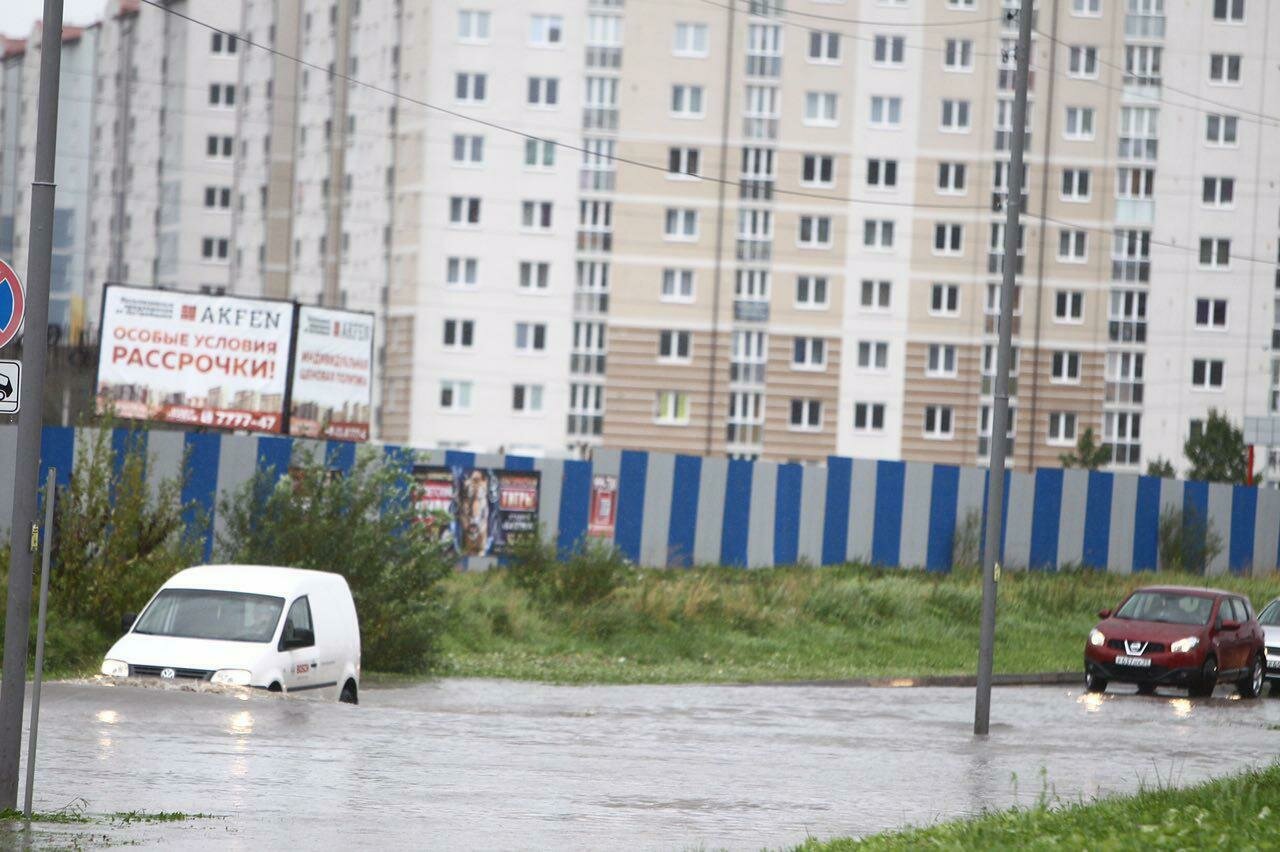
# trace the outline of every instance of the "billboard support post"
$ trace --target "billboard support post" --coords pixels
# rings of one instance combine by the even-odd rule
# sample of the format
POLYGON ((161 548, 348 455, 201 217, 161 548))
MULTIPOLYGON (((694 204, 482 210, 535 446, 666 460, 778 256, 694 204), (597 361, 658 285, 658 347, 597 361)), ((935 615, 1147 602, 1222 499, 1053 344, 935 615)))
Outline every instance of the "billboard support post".
POLYGON ((300 305, 295 301, 292 309, 291 328, 285 386, 283 397, 281 434, 286 436, 291 434, 292 401, 295 372, 295 366, 300 310, 300 305))

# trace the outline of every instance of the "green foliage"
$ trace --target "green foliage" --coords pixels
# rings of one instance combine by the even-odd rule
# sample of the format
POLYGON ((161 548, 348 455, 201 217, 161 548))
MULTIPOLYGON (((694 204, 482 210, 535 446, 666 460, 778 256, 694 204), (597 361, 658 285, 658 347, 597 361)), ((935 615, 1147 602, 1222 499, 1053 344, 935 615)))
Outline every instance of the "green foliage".
POLYGON ((446 615, 439 582, 451 572, 455 559, 450 545, 442 544, 418 518, 410 497, 414 485, 409 471, 373 451, 361 452, 348 475, 339 475, 311 458, 282 478, 273 470, 259 471, 250 481, 222 502, 218 510, 226 528, 218 543, 221 555, 228 562, 276 565, 331 571, 343 575, 350 585, 360 621, 364 668, 392 672, 427 672, 437 660, 439 636, 446 615))
POLYGON ((525 536, 513 546, 507 573, 511 583, 544 603, 577 606, 583 606, 604 599, 626 583, 633 571, 619 549, 607 542, 583 539, 564 562, 558 560, 554 543, 545 541, 539 536, 525 536))
POLYGON ((1235 427, 1226 414, 1211 408, 1202 430, 1188 438, 1184 445, 1184 452, 1191 466, 1188 475, 1189 479, 1202 481, 1244 484, 1246 479, 1247 465, 1246 448, 1241 430, 1235 427))
POLYGON ((1108 446, 1098 442, 1092 427, 1088 427, 1079 437, 1074 452, 1061 454, 1058 459, 1064 468, 1081 468, 1091 470, 1095 470, 1111 462, 1111 452, 1108 446))
POLYGON ((1276 816, 1280 813, 1280 764, 1268 767, 1178 790, 1160 782, 1141 790, 1137 795, 1108 797, 1094 802, 1065 804, 1044 797, 1033 807, 985 813, 976 817, 857 839, 847 838, 825 841, 811 839, 797 848, 799 852, 842 852, 846 850, 918 850, 1020 849, 1041 850, 1079 849, 1144 852, 1148 850, 1230 849, 1269 849, 1277 846, 1276 816))
POLYGON ((1157 457, 1148 462, 1146 475, 1163 478, 1176 478, 1176 471, 1171 461, 1162 457, 1157 457))
POLYGON ((1222 538, 1211 521, 1192 506, 1187 506, 1182 510, 1170 508, 1161 513, 1158 524, 1158 555, 1160 570, 1203 574, 1206 566, 1222 553, 1223 545, 1222 538))

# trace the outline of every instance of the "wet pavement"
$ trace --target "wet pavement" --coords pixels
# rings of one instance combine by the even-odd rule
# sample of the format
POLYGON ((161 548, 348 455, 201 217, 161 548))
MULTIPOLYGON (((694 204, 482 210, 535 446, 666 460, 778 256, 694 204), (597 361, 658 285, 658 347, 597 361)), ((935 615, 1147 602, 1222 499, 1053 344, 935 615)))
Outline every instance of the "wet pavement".
POLYGON ((972 735, 972 689, 688 686, 565 687, 505 681, 447 680, 408 687, 364 690, 359 708, 257 694, 242 696, 83 683, 51 683, 44 691, 35 807, 46 812, 82 798, 93 813, 139 810, 214 814, 218 817, 175 824, 42 828, 34 845, 95 845, 105 839, 168 848, 332 848, 351 844, 384 849, 777 848, 818 837, 864 834, 1032 802, 1046 792, 1065 801, 1136 789, 1140 781, 1186 784, 1272 760, 1280 746, 1280 699, 1237 700, 1225 686, 1211 699, 1126 694, 1084 695, 1079 687, 1007 687, 994 692, 992 736, 976 740, 972 735))

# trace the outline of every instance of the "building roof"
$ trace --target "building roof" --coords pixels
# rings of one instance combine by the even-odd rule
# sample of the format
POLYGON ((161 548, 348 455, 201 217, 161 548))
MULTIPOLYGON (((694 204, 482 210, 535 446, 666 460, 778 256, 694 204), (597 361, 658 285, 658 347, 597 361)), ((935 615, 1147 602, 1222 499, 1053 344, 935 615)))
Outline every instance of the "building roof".
POLYGON ((2 53, 0 53, 0 58, 6 59, 25 53, 26 47, 26 39, 18 39, 5 37, 1 37, 3 41, 2 53))

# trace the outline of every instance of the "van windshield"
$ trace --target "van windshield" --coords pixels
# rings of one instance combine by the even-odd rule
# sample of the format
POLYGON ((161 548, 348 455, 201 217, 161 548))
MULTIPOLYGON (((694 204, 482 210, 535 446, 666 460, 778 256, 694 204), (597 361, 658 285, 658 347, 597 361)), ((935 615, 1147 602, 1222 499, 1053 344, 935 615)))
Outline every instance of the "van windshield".
POLYGON ((269 642, 273 637, 284 603, 283 598, 262 595, 214 590, 164 589, 157 596, 138 621, 133 632, 143 634, 215 640, 251 642, 269 642))

